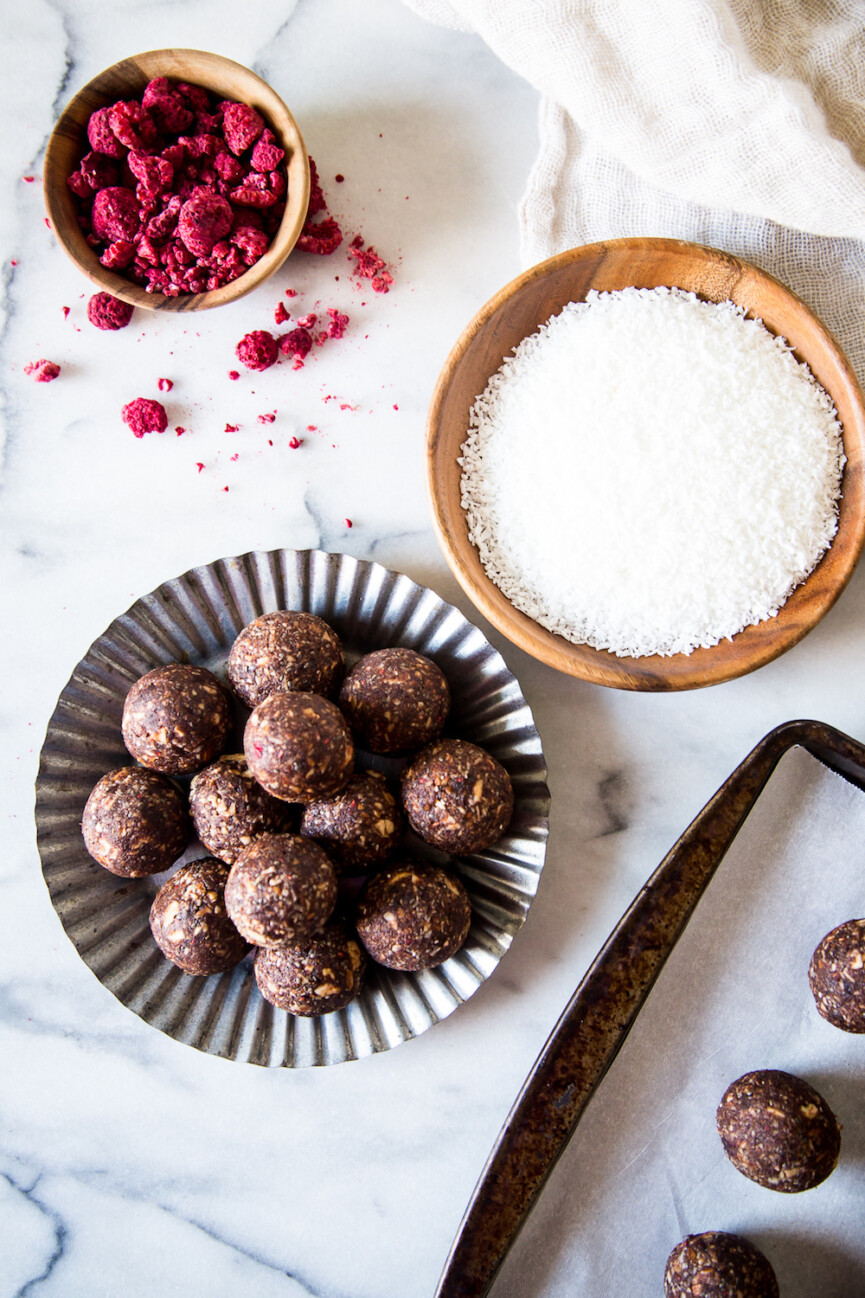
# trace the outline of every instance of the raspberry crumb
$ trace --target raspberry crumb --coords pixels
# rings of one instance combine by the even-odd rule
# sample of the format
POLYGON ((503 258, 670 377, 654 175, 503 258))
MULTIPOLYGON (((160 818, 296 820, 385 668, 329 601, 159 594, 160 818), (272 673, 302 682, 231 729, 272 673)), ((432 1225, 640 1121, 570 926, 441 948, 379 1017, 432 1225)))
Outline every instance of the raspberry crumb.
POLYGON ((398 404, 394 404, 393 407, 393 408, 396 412, 399 409, 398 404))
POLYGON ((345 518, 344 521, 345 526, 349 529, 353 527, 353 521, 349 518, 345 518))
POLYGON ((98 292, 89 299, 87 307, 88 320, 96 327, 102 330, 118 330, 125 327, 129 324, 133 314, 133 306, 116 298, 107 292, 98 292))
POLYGON ((292 436, 288 444, 291 449, 298 449, 303 443, 302 439, 300 439, 296 436, 292 436))
POLYGON ((222 491, 227 493, 229 491, 229 487, 227 485, 222 488, 222 491))
MULTIPOLYGON (((63 306, 62 310, 65 319, 68 319, 70 312, 70 306, 63 306)), ((14 261, 12 264, 15 265, 14 261)))
POLYGON ((36 177, 32 175, 26 175, 22 177, 22 178, 25 183, 34 183, 36 177))
POLYGON ((160 391, 169 392, 171 391, 174 385, 172 379, 160 377, 157 381, 157 386, 160 391))
POLYGON ((177 436, 181 436, 186 433, 186 428, 183 426, 176 426, 175 429, 177 436))
POLYGON ((276 324, 279 325, 284 323, 290 319, 290 315, 282 302, 279 302, 276 307, 274 313, 274 319, 276 324))
POLYGON ((239 425, 233 425, 229 423, 226 423, 224 431, 227 433, 233 433, 239 431, 239 425))
POLYGON ((261 414, 257 417, 259 423, 264 424, 271 424, 275 421, 276 413, 275 411, 271 413, 261 414))
POLYGON ((49 360, 41 359, 24 366, 24 372, 33 376, 34 380, 38 382, 50 382, 60 375, 60 366, 49 360))
POLYGON ((286 296, 293 299, 297 296, 297 291, 291 289, 287 289, 284 291, 286 296))
POLYGON ((239 459, 239 454, 240 453, 236 452, 230 457, 232 463, 239 459))
POLYGON ((311 432, 318 431, 318 430, 317 426, 310 424, 305 427, 307 427, 307 431, 311 432))
POLYGON ((233 381, 237 381, 240 376, 239 372, 235 370, 230 370, 228 374, 229 379, 233 381))
POLYGON ((337 183, 343 183, 345 179, 344 175, 340 173, 337 173, 334 178, 337 183))
POLYGON ((196 463, 197 470, 199 473, 204 470, 205 465, 200 462, 196 463))
POLYGON ((273 365, 277 359, 278 351, 277 341, 269 332, 262 330, 254 330, 244 336, 237 345, 235 351, 237 358, 248 368, 255 371, 263 371, 273 365))
POLYGON ((363 248, 363 240, 359 234, 352 242, 348 250, 348 254, 356 263, 351 273, 361 279, 369 280, 374 291, 380 293, 387 293, 393 282, 393 276, 387 269, 386 264, 373 247, 363 248))
POLYGON ((141 438, 146 434, 154 432, 163 433, 167 427, 167 417, 165 409, 159 401, 139 397, 123 406, 122 411, 123 420, 131 430, 136 438, 141 438))
POLYGON ((299 317, 297 322, 298 327, 309 330, 313 328, 317 322, 318 317, 316 313, 310 313, 302 317, 299 317))

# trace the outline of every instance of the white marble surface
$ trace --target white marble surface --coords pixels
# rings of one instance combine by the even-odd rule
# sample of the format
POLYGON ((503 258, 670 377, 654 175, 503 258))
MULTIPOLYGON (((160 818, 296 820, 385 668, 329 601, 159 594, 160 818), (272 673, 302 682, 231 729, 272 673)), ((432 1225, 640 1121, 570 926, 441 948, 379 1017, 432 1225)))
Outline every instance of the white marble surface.
POLYGON ((316 0, 238 7, 223 0, 97 4, 90 0, 34 0, 5 12, 2 99, 8 139, 2 156, 3 402, 7 426, 0 485, 2 528, 4 836, 0 962, 0 1296, 315 1295, 321 1298, 423 1298, 431 1293, 475 1179, 522 1080, 576 982, 640 884, 717 785, 770 727, 794 716, 812 716, 865 736, 865 697, 859 686, 865 586, 861 572, 822 625, 783 659, 740 681, 681 696, 620 695, 556 675, 490 634, 523 685, 544 741, 554 805, 547 868, 529 920, 494 977, 453 1017, 399 1049, 339 1068, 298 1072, 253 1069, 201 1055, 149 1029, 98 985, 58 926, 42 881, 32 822, 33 785, 44 727, 74 664, 116 613, 164 579, 221 555, 279 546, 342 549, 402 569, 467 609, 431 532, 422 475, 424 410, 447 350, 474 311, 518 270, 516 208, 536 147, 536 96, 473 38, 426 25, 395 0, 316 0), (125 332, 97 335, 83 313, 90 290, 45 230, 38 179, 50 125, 71 93, 102 67, 129 53, 165 45, 210 48, 257 68, 294 110, 338 216, 395 264, 396 286, 382 299, 354 291, 345 259, 291 258, 273 283, 233 306, 194 318, 137 316, 125 332), (352 315, 352 332, 296 374, 286 365, 230 383, 234 343, 248 328, 266 327, 285 287, 352 315), (158 376, 173 378, 168 418, 190 431, 135 441, 118 418, 123 402, 154 391, 158 376), (22 366, 45 355, 64 367, 59 381, 36 386, 22 366), (255 416, 279 410, 270 428, 255 416))

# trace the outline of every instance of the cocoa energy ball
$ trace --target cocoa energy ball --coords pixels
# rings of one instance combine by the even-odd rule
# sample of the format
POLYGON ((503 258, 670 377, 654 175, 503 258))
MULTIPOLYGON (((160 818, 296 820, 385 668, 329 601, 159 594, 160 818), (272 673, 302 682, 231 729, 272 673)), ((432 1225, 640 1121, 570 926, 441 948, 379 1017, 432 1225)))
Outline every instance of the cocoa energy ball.
POLYGON ((819 1013, 831 1024, 851 1033, 865 1033, 865 919, 854 919, 841 924, 824 937, 814 952, 809 969, 809 981, 819 1013))
POLYGON ((717 1112, 717 1126, 726 1154, 737 1169, 750 1179, 767 1188, 786 1193, 796 1193, 815 1187, 827 1178, 837 1164, 840 1148, 840 1130, 834 1115, 821 1095, 804 1080, 779 1070, 763 1070, 746 1074, 735 1081, 726 1091, 717 1112))
POLYGON ((513 808, 513 790, 507 771, 493 757, 472 743, 457 739, 444 739, 431 745, 416 756, 402 772, 402 800, 411 828, 426 842, 450 853, 473 853, 491 846, 501 838, 511 819, 513 808))
POLYGON ((357 932, 369 955, 378 963, 392 969, 412 971, 435 967, 451 957, 463 944, 468 934, 471 920, 470 903, 464 886, 454 874, 430 863, 405 858, 371 878, 359 902, 356 920, 357 932))
POLYGON ((779 1298, 779 1288, 773 1268, 759 1249, 742 1237, 724 1232, 706 1232, 688 1236, 673 1249, 667 1261, 664 1279, 664 1298, 779 1298))
POLYGON ((228 917, 225 902, 225 887, 229 867, 213 858, 204 858, 181 867, 159 890, 150 910, 150 925, 155 941, 163 953, 189 975, 206 975, 227 971, 239 963, 250 948, 228 917))
POLYGON ((109 772, 99 780, 87 800, 82 819, 82 832, 87 851, 101 865, 116 875, 135 878, 158 873, 168 868, 186 848, 189 838, 189 820, 183 795, 167 777, 142 767, 128 766, 109 772))
POLYGON ((401 841, 405 826, 404 817, 396 799, 382 775, 376 772, 356 772, 340 792, 329 797, 308 803, 303 810, 300 826, 301 835, 315 839, 323 846, 341 874, 365 873, 375 868, 392 853, 401 841))
POLYGON ((306 802, 335 793, 346 784, 353 770, 354 752, 349 729, 338 708, 324 697, 308 693, 286 692, 271 695, 250 714, 244 733, 244 751, 248 765, 256 780, 271 794, 287 801, 306 802))
POLYGON ((347 675, 339 694, 339 702, 359 746, 373 753, 386 754, 418 749, 434 740, 441 731, 450 708, 450 693, 447 681, 440 669, 429 659, 409 649, 396 647, 372 652, 361 658, 347 675))
POLYGON ((367 957, 358 942, 349 937, 343 924, 332 920, 317 934, 301 944, 258 949, 255 961, 255 977, 263 997, 276 1007, 298 1016, 311 1016, 327 1013, 344 1007, 359 994, 367 957))
POLYGON ((122 720, 122 736, 127 749, 144 766, 170 774, 192 773, 214 759, 224 746, 232 720, 231 705, 227 692, 214 675, 203 667, 175 663, 152 670, 135 682, 126 697, 122 720))
POLYGON ((231 869, 225 893, 228 914, 242 935, 254 945, 267 947, 304 941, 321 929, 333 911, 338 896, 335 871, 327 855, 315 842, 290 834, 267 834, 253 840, 239 855, 231 869))
POLYGON ((200 841, 215 856, 231 865, 245 846, 263 833, 276 832, 286 827, 290 814, 289 805, 271 796, 256 782, 243 754, 223 756, 193 777, 190 785, 189 804, 193 822, 200 841))
POLYGON ((344 658, 339 638, 329 625, 317 616, 306 612, 280 611, 266 614, 253 621, 240 632, 231 649, 228 660, 228 674, 233 689, 248 707, 254 708, 272 693, 295 690, 331 696, 336 692, 344 672, 344 658))

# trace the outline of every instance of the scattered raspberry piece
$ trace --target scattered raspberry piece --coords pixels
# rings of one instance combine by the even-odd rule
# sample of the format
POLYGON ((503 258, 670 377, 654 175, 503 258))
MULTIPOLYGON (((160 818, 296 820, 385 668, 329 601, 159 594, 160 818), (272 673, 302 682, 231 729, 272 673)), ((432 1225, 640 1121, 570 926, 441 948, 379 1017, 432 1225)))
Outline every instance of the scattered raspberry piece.
POLYGON ((349 518, 344 518, 344 525, 350 530, 353 526, 353 521, 349 518))
POLYGON ((257 417, 259 423, 264 424, 272 424, 275 420, 276 412, 271 413, 259 414, 257 417))
MULTIPOLYGON (((65 319, 68 319, 70 312, 70 308, 67 306, 63 306, 62 309, 65 319)), ((12 264, 15 265, 14 261, 12 264)))
POLYGON ((124 406, 122 410, 122 418, 136 438, 141 438, 146 434, 154 432, 163 433, 167 427, 167 415, 164 407, 160 402, 150 399, 139 397, 124 406))
POLYGON ((296 246, 301 251, 323 256, 330 255, 341 245, 343 235, 335 219, 329 216, 316 224, 311 224, 308 219, 299 237, 296 246))
POLYGON ((183 426, 176 426, 175 431, 177 436, 181 436, 186 433, 186 428, 183 426))
POLYGON ((121 159, 125 153, 124 147, 117 138, 111 128, 109 120, 110 108, 106 106, 93 112, 90 116, 87 126, 87 137, 92 149, 110 158, 121 159))
POLYGON ((224 432, 229 433, 234 433, 239 431, 239 425, 233 425, 227 422, 224 429, 224 432))
POLYGON ((344 175, 340 173, 335 174, 335 181, 338 183, 343 183, 345 179, 344 175))
POLYGON ((347 314, 340 313, 336 308, 327 308, 327 314, 331 317, 331 322, 327 329, 327 337, 334 339, 338 339, 343 337, 349 321, 347 314))
POLYGON ((306 329, 311 329, 317 322, 318 317, 316 313, 309 313, 303 317, 299 317, 297 323, 299 327, 306 329))
POLYGON ((295 298, 298 292, 292 289, 287 289, 284 291, 286 296, 290 298, 295 298))
POLYGON ((285 356, 302 362, 312 348, 312 338, 307 328, 297 327, 281 338, 279 345, 280 350, 285 356))
POLYGON ((41 359, 24 365, 24 372, 33 376, 34 380, 38 382, 50 382, 60 375, 60 366, 49 360, 41 359))
POLYGON ((363 249, 363 241, 360 236, 356 236, 349 247, 348 254, 356 263, 352 273, 360 278, 369 279, 374 291, 381 293, 387 293, 393 281, 393 277, 387 269, 386 264, 373 247, 363 249))
POLYGON ((235 381, 239 380, 240 376, 239 372, 234 370, 228 371, 228 376, 230 380, 235 381))
POLYGON ((170 392, 174 385, 172 379, 159 377, 157 381, 157 386, 160 391, 170 392))
POLYGON ((276 324, 279 325, 284 323, 290 319, 290 315, 282 302, 279 302, 274 312, 274 319, 276 324))
POLYGON ((236 452, 230 457, 231 462, 236 462, 239 458, 239 454, 240 453, 236 452))
POLYGON ((32 175, 26 175, 22 177, 22 178, 25 183, 34 183, 36 177, 32 175))
POLYGON ((205 465, 201 462, 197 462, 196 466, 199 473, 204 469, 205 465))
POLYGON ((239 156, 258 139, 265 127, 264 120, 256 110, 249 105, 227 102, 222 105, 223 111, 223 130, 226 142, 232 153, 239 156))
POLYGON ((214 245, 226 235, 231 228, 233 216, 230 204, 219 195, 200 190, 184 203, 180 210, 178 221, 178 234, 186 247, 194 256, 205 257, 212 252, 214 245))
POLYGON ((291 449, 297 449, 303 444, 302 440, 293 435, 288 444, 291 449))
POLYGON ((109 243, 119 240, 133 240, 139 230, 140 222, 138 202, 133 191, 121 186, 114 186, 103 189, 97 194, 93 204, 92 217, 93 232, 99 239, 109 243))
POLYGON ((277 359, 278 353, 278 347, 276 339, 267 331, 255 330, 245 335, 236 346, 235 353, 238 359, 249 369, 256 371, 263 371, 273 365, 277 359))
POLYGON ((87 307, 88 320, 96 327, 102 330, 118 330, 125 327, 129 324, 133 314, 133 306, 116 298, 107 292, 98 292, 89 299, 87 307))
POLYGON ((318 431, 317 426, 310 424, 308 425, 307 426, 307 431, 311 432, 318 431))

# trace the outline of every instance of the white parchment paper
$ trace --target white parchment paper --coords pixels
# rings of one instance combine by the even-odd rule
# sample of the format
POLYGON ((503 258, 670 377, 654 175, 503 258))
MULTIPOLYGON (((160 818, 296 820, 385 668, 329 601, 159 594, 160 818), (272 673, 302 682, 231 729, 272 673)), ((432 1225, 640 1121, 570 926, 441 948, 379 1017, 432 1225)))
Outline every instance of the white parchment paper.
POLYGON ((865 795, 800 749, 785 754, 715 876, 502 1270, 494 1298, 650 1298, 663 1295, 663 1266, 672 1247, 687 1234, 710 1229, 740 1232, 764 1251, 775 1269, 783 1298, 851 1298, 865 1294, 865 1037, 844 1033, 819 1018, 806 976, 813 949, 825 933, 845 920, 865 915, 865 795), (843 1126, 840 1164, 824 1185, 795 1196, 762 1189, 738 1173, 725 1157, 715 1127, 715 1110, 727 1085, 740 1075, 757 1068, 778 1068, 804 1077, 823 1094, 843 1126))

